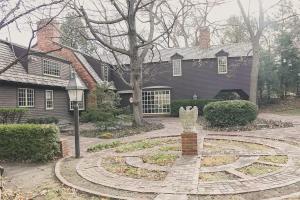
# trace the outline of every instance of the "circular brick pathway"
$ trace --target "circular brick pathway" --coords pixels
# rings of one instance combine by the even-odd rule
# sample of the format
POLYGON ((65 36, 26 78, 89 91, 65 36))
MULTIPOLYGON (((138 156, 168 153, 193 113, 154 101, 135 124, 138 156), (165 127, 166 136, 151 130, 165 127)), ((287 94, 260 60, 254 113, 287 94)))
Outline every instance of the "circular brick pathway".
MULTIPOLYGON (((96 186, 105 187, 123 193, 113 197, 124 199, 153 199, 157 200, 162 199, 188 199, 192 196, 199 195, 215 195, 236 194, 261 191, 282 187, 294 184, 300 181, 300 144, 299 146, 300 136, 297 134, 300 129, 296 126, 291 128, 242 132, 213 132, 201 130, 200 134, 205 135, 205 139, 212 140, 224 140, 263 145, 267 150, 254 151, 242 147, 228 150, 211 152, 204 148, 200 156, 189 156, 185 157, 179 156, 173 164, 169 167, 146 163, 145 164, 139 156, 155 151, 157 147, 125 153, 117 153, 110 149, 95 153, 86 154, 83 158, 75 161, 73 166, 78 178, 96 186), (127 165, 148 170, 153 170, 166 172, 167 176, 162 181, 154 181, 143 179, 137 179, 116 174, 108 171, 102 167, 102 159, 110 156, 120 156, 124 158, 127 165), (238 169, 255 163, 270 164, 259 160, 259 156, 265 156, 268 155, 285 155, 289 158, 286 164, 271 164, 278 167, 278 170, 258 176, 253 176, 242 173, 238 169), (231 163, 223 165, 210 167, 201 167, 201 156, 234 155, 238 156, 238 159, 231 163), (238 179, 208 182, 204 182, 199 179, 199 173, 210 173, 213 172, 225 172, 234 175, 238 179), (136 194, 132 197, 130 193, 136 194)), ((118 139, 124 142, 129 142, 136 141, 148 138, 155 138, 160 137, 160 140, 166 140, 171 136, 179 136, 182 130, 177 119, 163 119, 166 129, 151 132, 136 136, 129 137, 125 139, 118 139)), ((65 184, 71 184, 76 186, 76 182, 70 183, 70 181, 66 180, 68 175, 61 173, 61 167, 68 162, 60 161, 56 169, 59 179, 64 179, 65 184)), ((80 186, 75 189, 83 190, 90 189, 80 186)), ((88 191, 99 195, 99 191, 88 191)), ((171 152, 177 154, 180 152, 171 152)))

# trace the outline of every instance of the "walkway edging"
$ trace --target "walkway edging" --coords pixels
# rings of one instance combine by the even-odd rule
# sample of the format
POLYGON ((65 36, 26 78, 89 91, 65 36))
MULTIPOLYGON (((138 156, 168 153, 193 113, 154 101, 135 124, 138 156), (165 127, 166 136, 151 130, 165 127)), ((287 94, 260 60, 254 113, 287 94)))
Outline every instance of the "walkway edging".
POLYGON ((54 168, 55 175, 60 182, 64 185, 68 186, 68 187, 76 189, 78 191, 92 195, 95 195, 101 197, 106 197, 115 199, 126 200, 136 200, 135 198, 123 197, 106 194, 99 192, 87 189, 73 184, 69 182, 62 176, 61 171, 61 163, 68 158, 70 158, 73 156, 67 156, 69 157, 62 158, 57 161, 55 165, 55 170, 54 168))

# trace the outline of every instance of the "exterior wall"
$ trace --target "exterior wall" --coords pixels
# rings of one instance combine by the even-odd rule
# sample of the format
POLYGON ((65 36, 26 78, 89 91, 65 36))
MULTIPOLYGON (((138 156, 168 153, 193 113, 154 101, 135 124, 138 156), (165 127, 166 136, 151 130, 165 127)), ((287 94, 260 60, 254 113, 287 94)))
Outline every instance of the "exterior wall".
MULTIPOLYGON (((70 79, 71 69, 70 65, 63 62, 48 58, 41 57, 35 56, 31 56, 31 61, 29 62, 28 69, 28 73, 31 74, 42 76, 48 76, 43 74, 43 60, 51 60, 51 61, 59 63, 61 67, 60 76, 61 77, 55 77, 53 78, 65 79, 63 80, 68 80, 70 79)), ((49 77, 54 77, 52 76, 51 76, 49 77)))
POLYGON ((182 60, 182 76, 173 76, 172 62, 154 63, 145 65, 144 76, 144 87, 151 86, 167 86, 171 87, 171 100, 182 99, 191 99, 195 93, 200 98, 214 98, 220 90, 228 89, 240 89, 249 95, 250 85, 250 78, 252 58, 248 57, 249 58, 228 58, 228 74, 218 74, 217 58, 213 59, 200 60, 182 60))
POLYGON ((17 96, 17 88, 30 88, 34 89, 35 95, 35 102, 33 108, 28 108, 28 113, 24 117, 24 119, 41 117, 54 116, 61 120, 65 120, 72 121, 72 112, 69 111, 69 106, 68 95, 67 91, 61 88, 41 87, 26 85, 6 83, 0 82, 0 107, 18 107, 17 96), (46 110, 45 103, 45 90, 53 90, 54 110, 46 110))
MULTIPOLYGON (((67 49, 69 48, 62 47, 57 43, 60 36, 59 27, 58 23, 54 20, 54 21, 44 27, 38 31, 37 36, 37 44, 35 48, 39 50, 44 52, 56 50, 58 50, 53 52, 53 53, 71 62, 76 71, 80 77, 91 91, 95 89, 96 87, 96 82, 78 59, 74 53, 73 50, 67 49)), ((39 27, 41 27, 48 21, 46 20, 41 20, 38 24, 39 27)))

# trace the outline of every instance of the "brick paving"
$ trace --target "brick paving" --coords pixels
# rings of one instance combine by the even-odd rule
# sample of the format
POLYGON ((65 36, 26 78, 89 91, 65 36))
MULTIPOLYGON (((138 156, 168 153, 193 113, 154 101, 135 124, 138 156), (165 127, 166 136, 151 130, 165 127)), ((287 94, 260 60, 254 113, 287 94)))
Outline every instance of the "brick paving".
MULTIPOLYGON (((233 151, 219 151, 220 155, 234 154, 239 155, 239 159, 232 163, 225 165, 210 167, 200 167, 201 156, 189 156, 179 157, 171 167, 160 166, 144 163, 137 156, 142 155, 149 150, 119 154, 126 158, 126 163, 129 165, 150 170, 166 171, 169 173, 163 181, 153 181, 142 179, 136 179, 119 175, 106 171, 101 165, 101 158, 110 155, 115 155, 103 152, 88 154, 84 154, 84 158, 80 159, 76 168, 78 174, 84 179, 96 184, 103 185, 115 189, 145 193, 157 194, 154 200, 167 199, 174 199, 183 200, 188 199, 187 195, 211 195, 234 194, 267 190, 290 185, 300 181, 300 149, 297 145, 300 141, 300 137, 299 133, 300 129, 296 122, 300 119, 295 119, 295 127, 279 129, 269 129, 256 131, 236 132, 215 132, 200 130, 200 136, 206 135, 206 138, 212 139, 233 140, 264 145, 270 147, 270 150, 264 151, 248 151, 242 148, 238 148, 233 151), (288 161, 285 165, 277 164, 280 169, 274 172, 255 177, 241 173, 237 169, 251 164, 257 162, 268 164, 258 160, 260 155, 288 155, 288 161), (232 174, 237 175, 240 179, 209 182, 202 182, 198 177, 199 172, 210 172, 225 171, 232 174)), ((167 118, 161 120, 165 125, 165 129, 150 132, 125 138, 113 140, 99 141, 93 141, 88 144, 96 142, 109 142, 118 140, 124 142, 129 142, 149 138, 175 136, 179 136, 182 130, 176 118, 167 118)), ((200 151, 204 155, 211 155, 205 149, 200 151)))

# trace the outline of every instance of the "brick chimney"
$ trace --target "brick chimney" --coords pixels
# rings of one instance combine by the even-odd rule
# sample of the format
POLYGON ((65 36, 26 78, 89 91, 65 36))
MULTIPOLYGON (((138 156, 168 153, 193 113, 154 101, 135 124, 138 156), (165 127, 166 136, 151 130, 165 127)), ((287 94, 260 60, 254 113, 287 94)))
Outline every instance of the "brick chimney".
POLYGON ((40 29, 37 33, 37 43, 35 47, 36 48, 39 50, 47 52, 58 48, 58 46, 53 42, 59 42, 60 33, 59 28, 59 24, 56 20, 52 20, 49 24, 46 23, 48 23, 50 19, 41 19, 37 24, 38 29, 40 29))
POLYGON ((199 44, 199 45, 201 49, 205 49, 210 47, 210 30, 208 26, 205 26, 200 28, 199 44))

